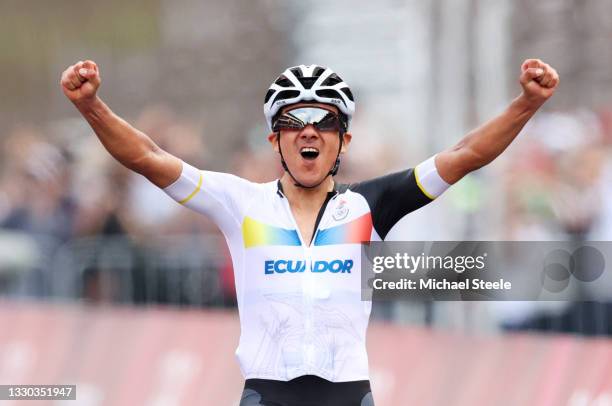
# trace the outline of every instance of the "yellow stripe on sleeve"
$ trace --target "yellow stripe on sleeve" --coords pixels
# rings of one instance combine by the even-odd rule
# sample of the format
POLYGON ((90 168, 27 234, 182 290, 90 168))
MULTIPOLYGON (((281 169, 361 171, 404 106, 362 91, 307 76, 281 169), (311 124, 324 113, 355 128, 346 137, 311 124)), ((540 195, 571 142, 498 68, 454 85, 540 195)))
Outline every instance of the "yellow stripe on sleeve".
POLYGON ((186 203, 194 197, 201 189, 202 181, 203 177, 202 170, 201 172, 200 170, 198 183, 196 189, 188 196, 184 199, 179 201, 180 204, 184 204, 186 203))
POLYGON ((427 192, 421 183, 419 179, 418 168, 419 166, 417 165, 414 170, 416 182, 419 188, 426 196, 432 200, 436 199, 434 198, 436 197, 427 192))

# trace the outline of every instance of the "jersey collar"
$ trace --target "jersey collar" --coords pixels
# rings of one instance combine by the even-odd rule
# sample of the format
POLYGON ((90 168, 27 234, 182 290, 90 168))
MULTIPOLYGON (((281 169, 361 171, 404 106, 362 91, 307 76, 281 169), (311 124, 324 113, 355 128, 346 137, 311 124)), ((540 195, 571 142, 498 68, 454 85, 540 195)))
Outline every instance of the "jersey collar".
MULTIPOLYGON (((281 182, 280 179, 277 179, 277 195, 281 197, 281 198, 285 198, 283 187, 281 182)), ((335 196, 338 192, 337 184, 334 180, 333 185, 333 190, 328 192, 328 196, 335 196)))

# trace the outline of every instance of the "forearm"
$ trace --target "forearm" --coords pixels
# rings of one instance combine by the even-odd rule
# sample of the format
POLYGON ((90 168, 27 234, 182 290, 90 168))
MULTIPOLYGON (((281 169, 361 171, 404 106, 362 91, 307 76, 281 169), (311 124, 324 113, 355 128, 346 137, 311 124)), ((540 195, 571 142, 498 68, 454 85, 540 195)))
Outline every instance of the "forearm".
POLYGON ((126 167, 144 176, 160 188, 166 187, 172 183, 179 177, 182 170, 182 161, 158 147, 149 137, 112 112, 108 106, 97 97, 90 101, 82 103, 74 103, 77 108, 90 125, 107 151, 119 162, 126 167))
POLYGON ((518 135, 524 126, 535 113, 541 105, 530 102, 521 95, 511 102, 505 111, 469 133, 465 136, 453 147, 440 153, 436 158, 436 165, 440 174, 444 180, 450 184, 455 183, 465 175, 490 163, 503 152, 518 135))
POLYGON ((522 129, 529 120, 536 112, 540 106, 531 104, 522 95, 513 100, 505 111, 469 133, 462 139, 455 148, 465 150, 466 160, 465 164, 474 170, 486 165, 491 162, 503 152, 518 135, 522 129))
POLYGON ((137 130, 124 120, 112 112, 110 108, 100 99, 98 97, 86 103, 75 103, 76 107, 90 125, 101 142, 106 149, 115 159, 128 168, 142 174, 145 169, 147 159, 160 150, 155 143, 145 134, 137 130))

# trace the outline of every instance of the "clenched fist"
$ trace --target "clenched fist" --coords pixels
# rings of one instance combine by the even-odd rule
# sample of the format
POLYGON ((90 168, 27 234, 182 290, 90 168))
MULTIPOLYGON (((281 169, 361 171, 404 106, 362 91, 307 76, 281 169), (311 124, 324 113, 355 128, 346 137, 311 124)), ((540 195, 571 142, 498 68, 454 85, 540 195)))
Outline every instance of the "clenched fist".
POLYGON ((523 89, 523 96, 530 102, 539 105, 543 103, 553 95, 560 82, 559 76, 556 70, 549 65, 538 59, 527 59, 522 63, 521 70, 520 82, 523 89))
POLYGON ((76 104, 84 102, 94 99, 101 82, 99 72, 96 63, 90 60, 80 61, 69 67, 62 73, 60 82, 63 92, 69 100, 76 104))

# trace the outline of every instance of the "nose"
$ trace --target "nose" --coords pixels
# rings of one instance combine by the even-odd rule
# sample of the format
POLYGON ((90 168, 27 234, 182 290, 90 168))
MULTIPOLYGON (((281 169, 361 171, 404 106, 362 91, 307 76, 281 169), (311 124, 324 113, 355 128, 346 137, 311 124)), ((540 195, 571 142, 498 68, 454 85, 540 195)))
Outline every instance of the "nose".
POLYGON ((312 124, 308 124, 308 125, 304 127, 300 133, 300 138, 303 139, 309 140, 318 138, 320 135, 316 129, 312 124))

